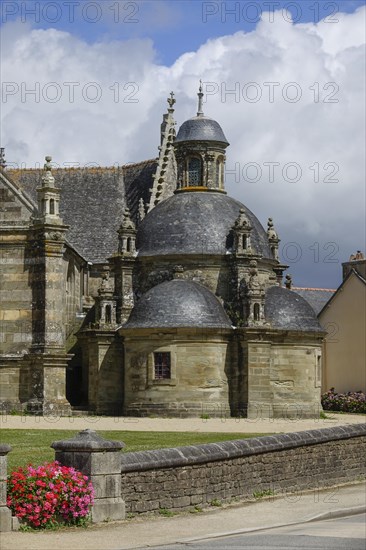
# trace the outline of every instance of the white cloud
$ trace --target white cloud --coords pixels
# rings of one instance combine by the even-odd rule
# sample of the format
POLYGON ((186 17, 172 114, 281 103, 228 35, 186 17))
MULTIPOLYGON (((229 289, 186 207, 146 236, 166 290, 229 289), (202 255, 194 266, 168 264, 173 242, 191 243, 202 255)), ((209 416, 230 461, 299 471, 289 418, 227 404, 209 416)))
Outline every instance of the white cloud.
POLYGON ((365 17, 366 13, 364 8, 358 8, 355 12, 350 14, 339 13, 331 19, 337 19, 339 23, 326 23, 321 21, 316 25, 298 25, 305 28, 310 32, 320 37, 322 41, 322 45, 323 51, 334 55, 348 48, 362 46, 365 42, 365 17))
MULTIPOLYGON (((229 193, 247 204, 263 222, 271 215, 275 218, 284 243, 295 240, 302 246, 303 259, 291 268, 296 274, 295 282, 304 284, 307 277, 324 285, 327 277, 340 277, 340 266, 323 263, 310 265, 312 252, 307 248, 317 241, 321 248, 331 241, 340 245, 338 260, 345 261, 350 253, 364 246, 364 79, 364 30, 365 8, 351 14, 338 14, 339 23, 291 25, 278 15, 272 24, 265 16, 254 31, 212 39, 195 51, 184 54, 169 68, 158 64, 151 40, 100 42, 90 45, 68 33, 54 30, 33 30, 21 23, 9 23, 4 26, 3 43, 2 77, 7 90, 19 90, 2 105, 3 140, 8 161, 33 165, 51 153, 56 162, 96 162, 102 165, 135 161, 156 156, 159 142, 159 125, 166 107, 166 96, 172 88, 177 95, 176 116, 178 123, 195 114, 197 83, 201 77, 210 93, 204 106, 205 112, 220 122, 231 145, 227 157, 227 168, 232 171, 239 162, 240 182, 228 174, 229 193), (242 173, 248 163, 255 163, 261 167, 262 177, 257 183, 244 180, 242 173), (299 182, 287 182, 283 177, 293 178, 296 165, 302 170, 299 182), (40 86, 39 103, 25 91, 40 86), (275 182, 269 182, 269 166, 272 161, 281 164, 274 167, 275 182), (70 82, 79 83, 74 89, 74 102, 69 102, 70 82), (61 99, 53 104, 49 99, 61 89, 61 99), (262 94, 257 102, 250 102, 256 92, 262 94), (92 102, 95 92, 101 94, 100 101, 92 102), (240 93, 238 97, 228 92, 234 88, 240 93), (297 94, 302 96, 298 102, 290 102, 297 94), (271 86, 274 94, 273 103, 269 99, 271 86)), ((253 166, 247 175, 253 179, 253 166)))

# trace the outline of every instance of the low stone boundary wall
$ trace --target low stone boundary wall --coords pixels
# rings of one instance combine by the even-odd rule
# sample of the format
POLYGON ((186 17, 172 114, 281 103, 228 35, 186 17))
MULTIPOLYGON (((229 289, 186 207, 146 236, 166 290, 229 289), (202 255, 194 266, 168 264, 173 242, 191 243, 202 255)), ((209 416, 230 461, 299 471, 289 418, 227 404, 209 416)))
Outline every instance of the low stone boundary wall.
POLYGON ((164 508, 184 510, 197 506, 204 506, 217 501, 227 502, 233 499, 245 500, 253 497, 253 493, 262 493, 269 490, 277 494, 327 487, 360 479, 365 476, 366 436, 366 424, 356 425, 269 436, 218 443, 142 452, 122 453, 121 494, 126 506, 126 512, 144 513, 164 508))
MULTIPOLYGON (((92 519, 96 524, 109 519, 124 519, 126 512, 143 513, 165 509, 183 510, 234 499, 244 500, 271 490, 274 494, 295 493, 304 490, 329 487, 365 478, 366 471, 366 423, 332 428, 191 446, 142 452, 119 453, 124 446, 123 442, 105 440, 94 431, 88 429, 79 433, 72 439, 54 442, 55 458, 65 465, 72 466, 81 471, 91 479, 95 490, 95 501, 92 511, 92 519)), ((11 513, 6 504, 6 482, 8 445, 0 445, 0 532, 17 528, 17 522, 12 522, 11 513)))

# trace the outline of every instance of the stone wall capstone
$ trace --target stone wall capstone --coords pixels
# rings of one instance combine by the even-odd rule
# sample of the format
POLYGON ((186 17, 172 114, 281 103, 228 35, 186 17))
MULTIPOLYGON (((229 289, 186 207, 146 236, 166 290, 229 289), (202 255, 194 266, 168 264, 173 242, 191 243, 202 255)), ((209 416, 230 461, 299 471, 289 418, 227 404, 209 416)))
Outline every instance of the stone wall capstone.
POLYGON ((366 424, 330 428, 217 443, 141 452, 125 453, 121 456, 121 493, 128 513, 145 513, 165 508, 183 510, 198 506, 207 506, 213 501, 247 500, 253 498, 253 493, 268 491, 274 494, 298 493, 304 490, 324 488, 354 481, 365 477, 366 435, 366 424))
POLYGON ((123 442, 105 440, 93 430, 87 429, 80 432, 72 439, 54 442, 51 446, 55 451, 55 460, 66 466, 73 467, 89 477, 95 491, 95 498, 91 513, 93 522, 98 523, 103 521, 125 519, 125 506, 121 496, 121 464, 120 451, 125 446, 123 442))

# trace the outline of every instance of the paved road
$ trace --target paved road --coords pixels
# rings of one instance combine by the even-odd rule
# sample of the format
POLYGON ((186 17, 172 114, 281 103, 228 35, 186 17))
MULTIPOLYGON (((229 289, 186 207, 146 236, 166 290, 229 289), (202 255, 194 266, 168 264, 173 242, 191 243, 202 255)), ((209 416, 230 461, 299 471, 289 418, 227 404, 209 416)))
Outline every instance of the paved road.
POLYGON ((313 522, 300 525, 277 528, 249 534, 244 534, 214 538, 193 542, 154 547, 154 550, 248 550, 303 550, 307 549, 318 550, 334 550, 338 549, 351 550, 366 550, 366 513, 352 516, 330 520, 313 522))

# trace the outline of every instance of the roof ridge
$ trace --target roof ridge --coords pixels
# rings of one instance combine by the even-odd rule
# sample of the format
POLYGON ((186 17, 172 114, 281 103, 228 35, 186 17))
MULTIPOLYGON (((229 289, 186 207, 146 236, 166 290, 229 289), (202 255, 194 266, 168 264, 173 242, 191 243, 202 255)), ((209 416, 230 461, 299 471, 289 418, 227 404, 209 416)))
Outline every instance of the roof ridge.
POLYGON ((123 168, 128 167, 137 166, 154 162, 158 162, 158 158, 156 156, 155 158, 149 159, 143 161, 126 163, 120 166, 123 168))
POLYGON ((352 268, 351 272, 353 272, 362 282, 366 284, 366 280, 356 269, 352 268))
MULTIPOLYGON (((98 170, 102 169, 102 170, 106 169, 107 170, 111 169, 122 168, 124 165, 117 165, 103 166, 99 165, 93 166, 82 165, 80 166, 53 166, 52 169, 53 172, 56 172, 60 170, 98 170)), ((7 168, 6 173, 13 173, 32 172, 43 171, 43 167, 40 166, 36 167, 12 168, 7 168)))
POLYGON ((292 290, 308 290, 323 291, 334 292, 338 289, 321 288, 305 287, 296 287, 292 286, 292 290))

